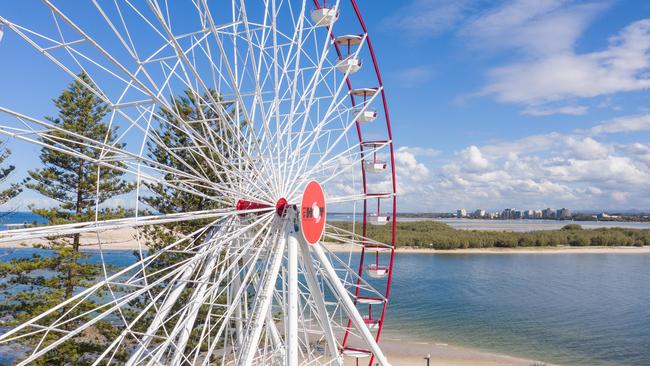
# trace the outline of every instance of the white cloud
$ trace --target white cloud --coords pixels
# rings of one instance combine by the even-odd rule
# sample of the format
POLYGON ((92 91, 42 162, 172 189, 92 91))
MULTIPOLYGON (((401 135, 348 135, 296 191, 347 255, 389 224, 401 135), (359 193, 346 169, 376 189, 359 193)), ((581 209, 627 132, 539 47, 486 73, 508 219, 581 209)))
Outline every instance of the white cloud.
POLYGON ((626 192, 615 191, 617 192, 612 192, 611 196, 613 200, 619 203, 627 203, 629 194, 626 192))
MULTIPOLYGON (((572 51, 545 54, 537 58, 497 68, 490 71, 488 85, 483 89, 482 93, 495 95, 498 101, 520 103, 526 105, 534 105, 578 98, 587 98, 620 92, 642 90, 650 88, 650 79, 647 74, 650 69, 650 58, 647 53, 650 49, 650 20, 642 20, 628 25, 618 36, 611 38, 609 47, 604 51, 582 54, 577 54, 572 51)), ((567 110, 557 110, 557 112, 575 114, 576 110, 571 108, 567 110)))
POLYGON ((571 150, 570 155, 578 159, 590 160, 607 157, 610 151, 611 150, 604 145, 589 137, 582 139, 570 137, 566 137, 566 146, 571 150))
POLYGON ((583 115, 587 113, 588 107, 580 105, 575 105, 554 107, 546 105, 538 106, 540 105, 528 105, 523 111, 522 113, 527 115, 538 116, 544 116, 556 114, 577 115, 583 115))
POLYGON ((401 31, 405 30, 417 35, 424 35, 429 36, 436 35, 454 28, 460 22, 464 19, 472 8, 473 1, 467 0, 415 0, 410 4, 398 9, 393 16, 391 16, 384 21, 387 27, 401 31))
POLYGON ((457 155, 457 163, 461 168, 463 170, 469 171, 473 171, 477 172, 486 169, 489 165, 489 161, 484 157, 480 150, 477 146, 472 145, 460 151, 457 155))
POLYGON ((461 33, 469 39, 476 46, 481 48, 498 49, 515 48, 528 55, 544 55, 568 52, 572 50, 575 41, 595 15, 606 7, 601 3, 575 4, 571 1, 561 0, 517 0, 506 2, 474 19, 461 33))
POLYGON ((498 101, 521 104, 524 108, 523 114, 542 115, 559 114, 578 115, 587 113, 587 106, 575 104, 577 100, 610 95, 616 93, 650 89, 650 55, 650 19, 639 20, 630 24, 609 39, 609 43, 604 49, 580 53, 576 52, 576 43, 596 16, 609 6, 609 2, 578 3, 566 0, 517 0, 508 2, 477 17, 460 32, 474 46, 492 51, 510 51, 514 58, 512 62, 489 70, 487 83, 478 94, 494 96, 498 101))
POLYGON ((529 208, 565 206, 582 209, 630 208, 630 204, 639 209, 650 209, 650 143, 636 142, 623 143, 609 142, 615 134, 645 130, 650 131, 650 116, 626 116, 598 123, 594 128, 561 133, 556 132, 529 136, 519 139, 478 146, 473 145, 460 150, 447 162, 430 174, 434 177, 429 191, 435 196, 434 205, 428 211, 451 210, 460 207, 481 207, 494 209, 508 207, 529 208))
POLYGON ((593 134, 614 133, 636 132, 637 131, 650 130, 650 114, 643 115, 621 117, 596 125, 588 131, 593 134))
POLYGON ((397 149, 398 152, 408 152, 416 156, 423 156, 432 157, 437 156, 441 153, 439 150, 431 148, 415 147, 414 147, 403 146, 397 149))

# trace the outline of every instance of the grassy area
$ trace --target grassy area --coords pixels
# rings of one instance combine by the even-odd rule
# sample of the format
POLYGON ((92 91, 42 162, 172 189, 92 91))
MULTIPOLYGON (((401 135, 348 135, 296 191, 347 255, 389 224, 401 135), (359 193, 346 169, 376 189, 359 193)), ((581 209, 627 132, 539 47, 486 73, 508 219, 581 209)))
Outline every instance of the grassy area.
MULTIPOLYGON (((463 230, 455 229, 443 223, 432 221, 420 221, 416 222, 397 222, 397 247, 410 247, 444 249, 479 248, 501 247, 505 248, 524 247, 538 247, 568 245, 573 246, 639 246, 650 245, 650 230, 644 229, 611 228, 585 229, 576 224, 570 224, 558 230, 523 232, 489 231, 483 230, 463 230)), ((368 225, 367 237, 390 244, 391 236, 391 225, 377 226, 368 225)), ((352 223, 346 222, 333 222, 332 224, 347 230, 351 230, 352 223)), ((357 232, 361 225, 357 223, 357 232)))

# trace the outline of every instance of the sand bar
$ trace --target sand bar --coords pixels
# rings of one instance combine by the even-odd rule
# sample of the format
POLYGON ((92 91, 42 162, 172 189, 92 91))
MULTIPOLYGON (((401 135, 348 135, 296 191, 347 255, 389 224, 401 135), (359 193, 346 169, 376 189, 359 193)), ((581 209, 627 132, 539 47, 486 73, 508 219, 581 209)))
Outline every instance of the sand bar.
MULTIPOLYGON (((442 250, 423 248, 399 247, 397 253, 444 254, 561 254, 650 254, 650 246, 638 247, 621 246, 611 247, 596 247, 592 246, 582 247, 559 246, 555 247, 533 247, 511 248, 477 248, 442 250)), ((138 240, 138 229, 119 229, 94 233, 88 233, 82 234, 81 245, 84 250, 96 250, 100 248, 107 250, 136 250, 140 248, 146 249, 145 240, 138 240)), ((32 239, 28 240, 1 242, 0 248, 15 248, 32 247, 37 244, 46 244, 45 239, 32 239)), ((359 246, 346 245, 327 243, 326 245, 329 250, 340 252, 361 251, 359 246)))

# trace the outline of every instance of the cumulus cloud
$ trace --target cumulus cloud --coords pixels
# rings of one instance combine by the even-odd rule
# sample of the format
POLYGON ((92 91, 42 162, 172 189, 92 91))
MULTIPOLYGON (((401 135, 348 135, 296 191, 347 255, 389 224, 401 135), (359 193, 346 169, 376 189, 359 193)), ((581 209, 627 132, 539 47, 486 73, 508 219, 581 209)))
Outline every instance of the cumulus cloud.
POLYGON ((457 155, 457 162, 462 168, 462 170, 471 171, 481 171, 485 169, 489 166, 489 161, 484 157, 480 150, 477 146, 472 145, 460 151, 457 155))
POLYGON ((433 174, 436 178, 432 191, 436 192, 441 209, 478 206, 495 208, 512 207, 528 208, 546 206, 602 209, 628 207, 631 202, 639 209, 650 208, 650 144, 638 141, 626 143, 607 142, 612 134, 646 130, 650 131, 649 116, 628 116, 601 122, 591 129, 574 130, 568 133, 551 133, 528 136, 520 139, 479 146, 470 146, 460 150, 433 174))
POLYGON ((408 152, 416 156, 423 156, 432 157, 437 156, 441 153, 439 150, 431 148, 415 147, 401 146, 403 147, 398 148, 397 152, 408 152))
POLYGON ((570 151, 570 155, 578 159, 589 160, 603 158, 607 157, 610 151, 608 147, 589 137, 587 137, 582 139, 570 137, 566 137, 566 144, 570 151))
MULTIPOLYGON (((462 148, 442 162, 438 151, 419 147, 403 147, 396 150, 395 158, 397 178, 398 206, 400 211, 447 211, 462 207, 481 207, 491 209, 500 209, 506 207, 530 208, 549 207, 567 207, 587 209, 629 208, 631 203, 635 208, 646 209, 650 206, 650 143, 638 141, 628 142, 612 142, 612 135, 631 131, 650 131, 650 124, 646 123, 650 116, 627 116, 600 122, 590 129, 578 129, 565 133, 554 132, 484 145, 472 145, 462 148)), ((391 182, 386 175, 375 175, 369 183, 371 190, 378 192, 389 192, 391 182)))

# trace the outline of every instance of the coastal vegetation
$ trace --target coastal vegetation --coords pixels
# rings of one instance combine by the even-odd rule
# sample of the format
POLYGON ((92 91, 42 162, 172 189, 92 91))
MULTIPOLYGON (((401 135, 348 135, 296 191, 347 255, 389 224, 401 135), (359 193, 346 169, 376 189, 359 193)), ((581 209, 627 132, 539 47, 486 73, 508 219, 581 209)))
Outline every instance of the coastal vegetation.
MULTIPOLYGON (((25 187, 59 204, 50 208, 30 207, 32 214, 37 215, 52 225, 134 216, 135 211, 107 204, 110 199, 133 191, 137 186, 124 177, 125 164, 112 156, 111 150, 88 144, 87 139, 104 142, 105 146, 124 147, 117 137, 117 127, 107 123, 108 106, 92 92, 93 82, 83 73, 53 102, 58 111, 57 117, 45 118, 56 127, 40 138, 57 144, 57 149, 43 147, 39 153, 42 166, 29 171, 27 179, 0 192, 0 204, 14 197, 25 187), (113 165, 100 165, 94 162, 103 159, 113 165)), ((231 163, 239 150, 232 133, 221 126, 237 117, 233 103, 224 101, 216 91, 211 90, 200 97, 189 91, 172 98, 172 106, 158 110, 157 125, 147 144, 147 155, 151 162, 171 168, 161 181, 175 184, 143 182, 147 195, 138 196, 148 209, 141 210, 141 214, 166 214, 214 209, 222 206, 221 193, 210 184, 186 183, 186 177, 194 174, 204 176, 208 183, 224 182, 224 164, 231 163), (220 141, 216 144, 191 142, 186 129, 198 129, 196 135, 220 141), (206 101, 217 101, 222 108, 219 113, 206 101), (189 124, 200 119, 208 122, 189 124)), ((37 248, 46 249, 29 257, 0 262, 0 326, 15 326, 66 301, 81 290, 89 287, 113 268, 89 260, 89 253, 83 251, 80 234, 50 237, 45 244, 33 244, 37 248)), ((63 341, 58 347, 38 359, 37 365, 90 365, 94 355, 102 352, 119 333, 114 320, 106 319, 97 322, 83 331, 80 337, 64 341, 60 332, 49 332, 42 341, 46 343, 63 341)), ((184 238, 187 246, 200 246, 216 223, 207 219, 145 227, 142 232, 149 248, 148 252, 133 252, 138 260, 184 238)), ((66 319, 61 326, 64 331, 71 330, 88 321, 93 313, 101 309, 101 298, 109 294, 96 290, 93 297, 71 302, 46 316, 43 321, 50 324, 66 319)), ((148 309, 134 326, 132 330, 165 336, 166 327, 148 329, 146 325, 156 316, 156 308, 147 306, 152 299, 144 297, 132 300, 131 305, 148 309)), ((173 268, 177 263, 190 259, 192 254, 175 251, 156 256, 148 268, 157 269, 173 268)), ((39 337, 24 337, 20 334, 14 343, 19 361, 27 350, 41 346, 39 337)), ((171 312, 179 311, 187 303, 192 287, 187 285, 171 312)), ((191 349, 200 336, 201 328, 192 331, 188 345, 191 349)), ((10 166, 0 169, 0 183, 16 168, 10 166)), ((111 356, 114 362, 126 361, 127 352, 121 351, 111 356)), ((170 286, 167 279, 160 282, 157 291, 164 292, 170 286)), ((167 272, 161 271, 148 275, 151 282, 167 272)), ((197 315, 200 323, 209 314, 202 308, 197 315)), ((0 148, 0 165, 10 153, 0 148)), ((122 317, 134 318, 128 308, 122 311, 122 317)), ((165 325, 173 328, 175 320, 171 318, 165 325)), ((115 286, 111 291, 131 291, 115 286)), ((225 304, 225 297, 212 300, 225 304)), ((129 349, 132 340, 125 340, 129 349)))
MULTIPOLYGON (((57 142, 61 151, 45 148, 41 150, 40 157, 43 167, 29 171, 29 179, 25 186, 58 203, 54 208, 32 208, 33 213, 43 216, 52 224, 65 224, 91 220, 97 217, 105 219, 123 216, 125 211, 121 209, 95 209, 112 197, 130 192, 135 186, 123 179, 122 163, 116 162, 115 168, 100 167, 91 162, 112 153, 85 144, 84 137, 102 141, 109 145, 124 146, 115 142, 115 129, 102 122, 108 111, 107 105, 82 84, 93 85, 87 74, 82 74, 54 102, 59 112, 57 118, 46 118, 57 127, 41 138, 57 142)), ((49 251, 28 257, 0 263, 0 276, 3 280, 0 284, 3 300, 0 304, 0 317, 3 325, 17 325, 71 298, 74 293, 93 284, 96 277, 102 274, 102 265, 88 263, 88 254, 81 251, 79 235, 52 237, 44 244, 37 246, 49 251)), ((108 321, 101 320, 92 326, 84 337, 64 342, 55 350, 47 353, 34 364, 39 365, 81 365, 90 364, 88 354, 102 352, 108 341, 116 335, 117 329, 108 321)), ((83 302, 64 306, 61 310, 47 314, 45 322, 52 323, 61 317, 72 318, 63 325, 64 329, 73 329, 89 320, 89 314, 100 306, 93 298, 83 302)), ((39 338, 25 337, 18 340, 24 348, 37 347, 39 338)), ((61 338, 61 333, 50 332, 47 337, 46 342, 54 342, 61 338)), ((124 355, 116 354, 117 359, 124 355)))
MULTIPOLYGON (((466 230, 454 229, 442 222, 428 221, 397 222, 397 247, 406 247, 440 249, 493 248, 539 247, 570 246, 582 247, 589 246, 641 246, 650 245, 650 230, 644 229, 610 228, 584 229, 578 224, 569 224, 558 230, 519 232, 479 230, 466 230)), ((386 243, 390 243, 391 237, 391 225, 379 226, 367 225, 367 237, 386 243)), ((352 223, 346 222, 334 222, 331 224, 346 230, 352 230, 352 223)), ((360 224, 356 223, 358 232, 360 224)))
MULTIPOLYGON (((153 140, 147 143, 148 157, 158 164, 171 168, 163 177, 164 182, 183 182, 186 178, 182 175, 190 176, 194 174, 204 176, 208 182, 221 183, 227 178, 223 176, 225 162, 231 159, 233 148, 226 143, 229 134, 222 126, 226 121, 213 107, 205 102, 211 100, 219 101, 229 118, 234 118, 234 103, 224 101, 216 91, 211 90, 200 97, 187 89, 184 94, 172 98, 173 109, 162 108, 153 140), (197 142, 191 140, 191 135, 185 132, 188 127, 201 131, 197 134, 211 139, 212 146, 197 146, 197 142), (190 125, 186 121, 196 121, 203 119, 208 122, 190 125)), ((175 186, 146 182, 144 184, 150 193, 139 197, 142 202, 155 211, 149 214, 167 214, 215 209, 223 205, 219 199, 223 194, 208 184, 187 184, 179 183, 175 186)), ((143 229, 149 248, 153 251, 159 250, 175 242, 182 236, 198 231, 193 240, 200 240, 208 232, 199 230, 209 225, 210 220, 191 220, 158 225, 148 226, 143 229)), ((153 266, 165 267, 180 260, 187 259, 187 254, 177 253, 165 253, 157 258, 153 266)))
MULTIPOLYGON (((0 190, 0 204, 4 204, 19 194, 22 190, 22 184, 18 183, 14 183, 4 190, 0 190)), ((7 166, 0 166, 0 184, 6 181, 15 169, 15 166, 11 165, 7 166)), ((0 165, 10 156, 11 152, 9 149, 0 146, 0 165)))

